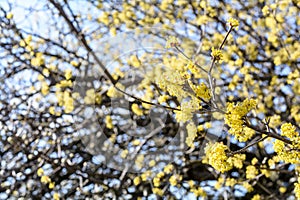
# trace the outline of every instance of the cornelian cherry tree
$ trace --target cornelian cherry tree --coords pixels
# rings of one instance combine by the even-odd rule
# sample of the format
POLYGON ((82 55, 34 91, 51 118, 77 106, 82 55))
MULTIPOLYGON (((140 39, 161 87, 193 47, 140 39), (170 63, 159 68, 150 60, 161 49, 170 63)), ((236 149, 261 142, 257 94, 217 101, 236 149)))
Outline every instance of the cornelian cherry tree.
POLYGON ((73 0, 23 1, 0 1, 0 128, 1 183, 0 190, 0 199, 194 199, 300 199, 300 126, 300 71, 300 0, 211 1, 166 0, 156 1, 99 1, 93 0, 77 1, 73 0))

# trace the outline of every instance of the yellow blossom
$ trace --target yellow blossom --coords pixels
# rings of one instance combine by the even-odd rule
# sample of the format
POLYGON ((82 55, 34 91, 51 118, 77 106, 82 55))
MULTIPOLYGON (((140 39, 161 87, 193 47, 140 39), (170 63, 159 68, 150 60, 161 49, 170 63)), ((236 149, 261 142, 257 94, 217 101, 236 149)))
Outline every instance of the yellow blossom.
POLYGON ((191 123, 188 123, 186 127, 188 135, 186 139, 186 144, 190 147, 192 147, 194 142, 195 137, 196 139, 197 133, 197 128, 193 122, 189 122, 191 123))
POLYGON ((294 190, 296 198, 299 199, 300 199, 300 183, 298 182, 294 184, 295 186, 294 190))
POLYGON ((50 181, 51 183, 51 180, 49 176, 43 175, 41 178, 41 182, 45 184, 49 183, 50 181))
POLYGON ((192 188, 190 191, 193 193, 195 193, 193 194, 197 197, 206 197, 207 195, 204 189, 200 187, 196 188, 192 188))
POLYGON ((178 40, 175 36, 172 36, 168 38, 165 48, 169 48, 174 47, 179 45, 179 41, 178 40))
POLYGON ((131 107, 132 109, 132 110, 135 114, 139 116, 143 115, 143 110, 140 108, 139 108, 138 104, 134 103, 134 105, 133 103, 131 107))
POLYGON ((44 170, 41 168, 40 167, 37 171, 37 175, 40 176, 42 176, 44 174, 44 170))
POLYGON ((138 146, 141 142, 139 139, 135 139, 137 140, 132 141, 132 143, 134 146, 138 146))
MULTIPOLYGON (((116 98, 118 97, 122 97, 123 94, 117 90, 114 86, 111 86, 108 90, 107 92, 107 96, 116 98)), ((125 87, 120 83, 117 83, 116 86, 118 88, 121 90, 124 90, 125 87)))
POLYGON ((55 185, 55 183, 54 182, 50 182, 49 185, 49 189, 53 189, 55 185))
POLYGON ((123 158, 127 158, 126 157, 128 154, 128 150, 126 149, 122 151, 120 155, 122 159, 123 158))
POLYGON ((154 177, 153 179, 153 183, 154 187, 159 187, 160 185, 160 178, 158 177, 154 177))
POLYGON ((255 166, 251 165, 249 166, 247 166, 246 169, 246 178, 249 179, 254 179, 258 173, 258 172, 255 166))
POLYGON ((261 200, 260 196, 261 195, 257 194, 255 195, 250 199, 253 200, 261 200))
POLYGON ((134 185, 139 185, 141 183, 141 179, 138 175, 137 177, 135 177, 133 181, 134 185))
POLYGON ((72 76, 72 70, 70 69, 66 69, 65 72, 65 76, 66 80, 69 80, 72 76))
POLYGON ((151 167, 155 166, 156 163, 155 160, 151 160, 149 163, 150 168, 151 167))
POLYGON ((230 25, 230 26, 234 28, 234 27, 238 27, 239 25, 239 21, 238 20, 233 18, 229 18, 227 21, 230 25))
POLYGON ((242 186, 249 192, 252 192, 253 190, 253 188, 251 184, 248 183, 250 182, 243 182, 242 186))
POLYGON ((73 61, 70 62, 71 65, 75 67, 78 67, 79 65, 79 63, 73 60, 73 61))
POLYGON ((7 12, 6 18, 8 19, 12 19, 13 17, 13 13, 9 12, 8 14, 7 12))
POLYGON ((173 175, 169 178, 169 181, 172 186, 176 186, 178 182, 182 180, 182 176, 181 176, 177 174, 173 175))
POLYGON ((42 83, 41 92, 44 96, 48 94, 49 92, 49 87, 47 83, 48 82, 43 81, 42 83))
POLYGON ((169 164, 165 166, 163 171, 166 173, 171 173, 174 168, 175 167, 171 164, 169 164))
POLYGON ((262 10, 263 15, 266 16, 270 13, 269 8, 267 5, 265 5, 262 10))
POLYGON ((158 188, 154 187, 156 188, 152 188, 152 192, 155 194, 160 195, 158 196, 163 196, 163 192, 164 193, 162 189, 158 188))
POLYGON ((243 103, 239 103, 236 105, 233 103, 228 103, 227 106, 227 111, 225 117, 225 122, 230 128, 229 133, 235 136, 236 139, 241 142, 245 142, 251 138, 255 133, 256 132, 252 129, 245 126, 244 125, 243 117, 252 109, 257 105, 256 101, 252 99, 247 99, 242 102, 243 103))
POLYGON ((280 193, 285 193, 287 189, 287 188, 282 186, 282 187, 279 188, 280 193))
POLYGON ((222 60, 223 56, 222 51, 219 49, 215 49, 213 46, 211 50, 212 51, 211 55, 216 61, 221 60, 222 60))
POLYGON ((60 195, 58 193, 54 193, 53 196, 53 200, 59 200, 60 199, 60 195))
POLYGON ((225 151, 229 150, 227 149, 229 148, 225 145, 221 143, 215 142, 217 143, 209 143, 205 148, 205 158, 203 162, 210 164, 213 167, 217 170, 223 173, 224 172, 229 170, 232 169, 233 165, 231 162, 228 162, 228 158, 225 151))
POLYGON ((106 127, 109 129, 112 129, 113 128, 113 124, 112 119, 110 115, 107 115, 105 118, 106 127))

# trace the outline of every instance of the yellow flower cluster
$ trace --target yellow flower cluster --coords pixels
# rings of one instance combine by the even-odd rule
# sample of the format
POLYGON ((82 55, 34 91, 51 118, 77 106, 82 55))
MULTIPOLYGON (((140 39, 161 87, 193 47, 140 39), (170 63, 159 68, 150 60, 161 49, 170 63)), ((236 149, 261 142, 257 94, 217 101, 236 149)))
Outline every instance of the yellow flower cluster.
POLYGON ((160 196, 163 196, 164 192, 162 189, 154 187, 153 189, 152 187, 152 191, 155 195, 156 194, 160 196))
POLYGON ((148 170, 144 172, 141 174, 141 177, 142 181, 146 181, 152 174, 152 172, 148 170))
POLYGON ((70 94, 70 92, 66 92, 65 90, 64 95, 64 103, 65 113, 69 113, 73 111, 74 109, 74 101, 70 94))
POLYGON ((178 182, 182 180, 182 176, 177 174, 173 175, 169 178, 169 181, 172 186, 176 186, 178 183, 178 182))
POLYGON ((158 101, 160 104, 166 102, 168 100, 169 96, 167 95, 161 95, 160 97, 159 95, 158 101))
POLYGON ((286 123, 281 126, 281 135, 289 138, 292 142, 292 144, 286 144, 282 141, 277 139, 273 142, 273 146, 274 150, 278 155, 279 159, 282 160, 287 163, 298 164, 300 163, 300 150, 299 152, 300 146, 300 142, 299 144, 300 138, 299 133, 296 132, 296 128, 290 123, 286 123))
POLYGON ((254 179, 258 173, 258 172, 255 166, 251 165, 250 165, 246 167, 246 178, 249 179, 254 179))
POLYGON ((294 126, 290 123, 284 123, 283 125, 282 123, 281 130, 281 135, 287 137, 291 140, 294 141, 296 139, 300 139, 298 138, 299 136, 299 135, 296 131, 296 127, 294 126))
POLYGON ((133 112, 134 113, 139 116, 143 115, 143 110, 138 106, 139 105, 135 103, 133 104, 132 104, 131 108, 133 112))
POLYGON ((174 47, 178 45, 179 45, 179 41, 178 40, 175 36, 170 36, 172 37, 169 37, 166 43, 166 44, 165 48, 169 48, 174 47))
POLYGON ((299 181, 300 178, 298 178, 298 182, 294 184, 295 186, 294 190, 296 198, 299 199, 300 199, 300 179, 299 181))
POLYGON ((174 112, 176 115, 175 117, 178 122, 185 122, 192 119, 193 113, 198 110, 201 109, 200 101, 198 99, 194 98, 190 99, 192 100, 182 102, 180 109, 182 110, 178 111, 174 111, 174 112))
POLYGON ((49 184, 49 186, 48 184, 49 189, 53 189, 55 185, 55 183, 51 181, 51 178, 49 176, 45 175, 44 174, 44 170, 41 168, 40 167, 37 171, 37 175, 40 177, 41 183, 46 184, 50 183, 49 184))
POLYGON ((189 84, 195 93, 197 97, 203 98, 203 99, 208 100, 212 97, 211 96, 209 88, 206 85, 205 83, 201 82, 199 86, 198 84, 197 86, 193 84, 189 81, 189 84))
MULTIPOLYGON (((19 43, 19 45, 22 47, 26 47, 24 48, 28 51, 30 51, 30 55, 34 55, 34 52, 32 51, 33 49, 33 45, 31 44, 32 38, 31 34, 30 36, 29 34, 24 40, 22 39, 19 43)), ((38 54, 41 55, 41 54, 42 53, 38 54)))
POLYGON ((255 107, 257 103, 255 100, 251 99, 245 99, 242 103, 238 103, 236 106, 234 103, 228 103, 227 106, 227 111, 225 115, 225 122, 230 128, 229 133, 235 136, 236 139, 241 142, 245 142, 251 138, 255 133, 255 131, 249 128, 244 126, 244 122, 243 119, 249 111, 255 107))
POLYGON ((153 183, 154 187, 159 187, 161 183, 161 179, 164 177, 165 173, 163 172, 159 172, 153 179, 153 183))
POLYGON ((72 70, 70 69, 66 69, 65 72, 65 76, 66 80, 68 80, 72 78, 72 70))
POLYGON ((42 81, 41 84, 41 92, 44 96, 48 94, 49 92, 49 86, 47 82, 46 81, 42 81))
POLYGON ((175 167, 171 164, 169 164, 165 166, 163 170, 165 174, 166 173, 171 173, 174 168, 175 167))
POLYGON ((194 187, 189 190, 197 197, 206 197, 207 195, 204 189, 200 187, 194 187))
POLYGON ((132 55, 127 61, 128 64, 136 68, 140 67, 141 66, 141 62, 140 61, 137 57, 136 55, 132 55))
POLYGON ((252 200, 261 200, 261 198, 259 194, 254 195, 251 199, 252 200))
POLYGON ((225 185, 225 186, 232 187, 236 185, 237 184, 237 180, 233 178, 226 178, 225 185))
POLYGON ((239 25, 239 21, 238 20, 233 18, 229 18, 227 21, 230 25, 230 26, 234 28, 234 27, 238 27, 239 25))
POLYGON ((113 128, 113 124, 112 119, 110 115, 107 115, 105 119, 106 126, 108 129, 112 129, 113 128))
POLYGON ((215 142, 214 144, 210 143, 205 147, 205 159, 202 161, 209 164, 217 170, 223 173, 224 172, 229 170, 233 167, 231 163, 228 162, 228 158, 225 151, 229 150, 228 149, 228 147, 222 143, 215 142))
POLYGON ((201 72, 199 68, 192 62, 190 61, 185 67, 185 69, 190 71, 195 77, 196 78, 201 78, 201 72))
POLYGON ((218 190, 222 187, 225 181, 224 177, 220 176, 214 186, 215 189, 218 190))
POLYGON ((212 51, 211 55, 216 61, 221 60, 222 60, 223 56, 222 51, 219 49, 215 49, 213 46, 212 48, 211 52, 212 51))
POLYGON ((194 145, 194 139, 196 138, 197 134, 197 128, 193 122, 189 122, 186 127, 188 136, 187 137, 185 143, 186 141, 186 143, 189 147, 193 147, 194 145))
POLYGON ((217 170, 223 173, 227 171, 232 169, 234 167, 241 169, 243 166, 243 162, 246 158, 245 154, 234 154, 233 156, 229 157, 228 157, 225 152, 229 150, 227 146, 222 143, 215 142, 217 143, 209 143, 205 148, 205 156, 202 162, 208 164, 209 164, 217 170))
MULTIPOLYGON (((123 95, 122 93, 117 90, 114 86, 112 86, 108 89, 107 94, 107 96, 115 98, 120 97, 124 96, 123 95)), ((116 85, 117 89, 118 87, 119 89, 124 91, 125 87, 120 83, 117 83, 116 85)))
POLYGON ((73 84, 71 80, 61 80, 60 82, 56 84, 56 87, 59 88, 72 87, 72 83, 73 84))
POLYGON ((44 58, 43 53, 39 52, 38 52, 34 55, 36 56, 32 58, 31 61, 31 65, 36 67, 40 66, 44 64, 44 58))
POLYGON ((53 199, 55 200, 59 200, 60 199, 60 195, 58 193, 54 193, 53 195, 53 199))
POLYGON ((135 165, 137 169, 141 169, 144 165, 144 155, 143 154, 139 154, 136 158, 135 161, 135 165))
POLYGON ((195 196, 198 197, 205 197, 207 196, 205 191, 204 189, 200 187, 196 187, 195 182, 192 180, 188 181, 188 182, 190 189, 191 192, 194 193, 195 196))
MULTIPOLYGON (((125 149, 121 151, 120 156, 120 157, 124 159, 125 158, 126 158, 129 152, 127 149, 125 149)), ((108 129, 107 125, 106 123, 106 126, 108 129)), ((108 126, 110 126, 109 124, 108 126)), ((107 124, 107 121, 106 122, 107 124)), ((112 125, 112 124, 111 123, 111 125, 112 125)))
POLYGON ((13 13, 9 12, 8 14, 7 12, 6 18, 8 19, 12 19, 13 17, 13 13))
POLYGON ((100 94, 99 94, 94 91, 96 90, 92 88, 92 89, 87 90, 86 92, 86 96, 84 98, 84 102, 87 104, 100 104, 102 99, 100 94))
POLYGON ((138 176, 134 178, 133 181, 134 185, 139 185, 141 182, 141 178, 138 176))
POLYGON ((254 190, 252 186, 248 181, 244 181, 242 184, 242 188, 243 186, 248 192, 252 192, 254 190))
POLYGON ((234 155, 228 158, 228 162, 232 164, 235 167, 239 169, 241 169, 243 166, 243 161, 245 161, 246 157, 246 155, 244 154, 234 154, 234 155))

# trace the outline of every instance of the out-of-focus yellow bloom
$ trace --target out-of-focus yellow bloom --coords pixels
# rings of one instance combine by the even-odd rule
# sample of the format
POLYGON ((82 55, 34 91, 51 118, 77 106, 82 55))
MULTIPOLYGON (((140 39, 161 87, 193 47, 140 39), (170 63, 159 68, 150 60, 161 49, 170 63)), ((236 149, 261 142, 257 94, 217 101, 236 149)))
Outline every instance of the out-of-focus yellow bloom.
POLYGON ((141 142, 139 139, 135 139, 137 140, 132 141, 132 143, 134 146, 138 146, 141 142))
POLYGON ((60 195, 58 193, 54 193, 53 196, 53 200, 59 200, 60 199, 60 195))
POLYGON ((40 167, 37 171, 37 175, 40 176, 42 176, 44 174, 44 170, 41 168, 40 167))
POLYGON ((165 166, 163 171, 165 172, 163 173, 171 173, 174 168, 175 167, 171 164, 169 164, 165 166))
POLYGON ((137 177, 135 177, 133 181, 134 185, 139 185, 141 183, 141 179, 138 175, 137 177))
POLYGON ((13 17, 13 13, 9 12, 8 14, 7 12, 6 18, 8 19, 12 19, 13 17))
POLYGON ((55 185, 55 183, 54 182, 50 182, 49 185, 49 189, 53 189, 55 185))
POLYGON ((51 180, 49 176, 43 175, 41 178, 41 182, 45 184, 49 183, 50 181, 51 183, 51 180))
POLYGON ((110 115, 107 115, 105 119, 106 126, 108 129, 112 129, 113 128, 113 124, 112 119, 110 115))
POLYGON ((70 69, 66 69, 65 72, 65 76, 66 80, 69 80, 72 76, 72 70, 70 69))
POLYGON ((179 45, 179 41, 178 40, 175 36, 170 36, 172 37, 169 37, 166 43, 166 44, 165 48, 169 48, 174 47, 178 45, 179 45))
POLYGON ((139 116, 143 115, 143 110, 141 108, 140 109, 138 105, 134 103, 134 105, 133 103, 131 107, 132 109, 132 110, 135 114, 139 116))
POLYGON ((249 166, 247 166, 246 169, 246 178, 249 179, 254 179, 258 173, 258 172, 255 166, 251 165, 249 166))
POLYGON ((71 65, 75 67, 78 67, 79 65, 79 63, 73 60, 73 61, 70 62, 71 65))
POLYGON ((123 158, 127 158, 126 157, 128 154, 128 150, 126 149, 122 151, 120 155, 122 159, 123 158))
POLYGON ((257 194, 253 196, 251 200, 261 200, 260 196, 261 195, 257 194))
POLYGON ((158 195, 161 196, 162 196, 164 192, 163 191, 162 189, 158 188, 153 188, 152 191, 153 193, 158 195))

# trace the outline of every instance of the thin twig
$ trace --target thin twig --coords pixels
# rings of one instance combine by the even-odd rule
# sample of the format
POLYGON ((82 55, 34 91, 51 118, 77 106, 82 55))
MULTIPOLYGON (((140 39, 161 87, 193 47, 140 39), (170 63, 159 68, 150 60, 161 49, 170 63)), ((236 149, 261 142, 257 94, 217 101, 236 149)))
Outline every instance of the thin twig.
POLYGON ((266 136, 264 137, 263 137, 257 140, 255 138, 252 142, 252 143, 249 144, 241 149, 238 150, 233 152, 228 153, 228 156, 231 156, 235 154, 241 153, 245 151, 250 147, 264 140, 270 136, 266 136))
POLYGON ((207 70, 206 70, 199 65, 190 58, 180 49, 179 48, 178 46, 175 46, 175 49, 188 60, 194 64, 198 67, 203 71, 206 73, 208 73, 207 70))
POLYGON ((164 108, 172 110, 181 111, 181 109, 171 107, 158 104, 150 102, 144 100, 134 96, 124 91, 116 86, 114 86, 118 91, 134 99, 143 103, 144 103, 155 106, 164 108))
POLYGON ((279 140, 287 144, 288 144, 292 145, 293 143, 293 142, 285 138, 284 137, 269 131, 261 130, 247 122, 248 121, 245 121, 245 125, 250 128, 262 134, 266 134, 268 136, 279 140))

